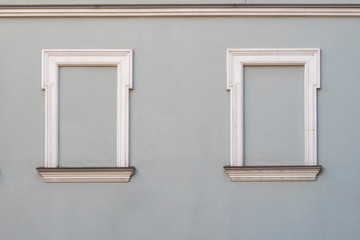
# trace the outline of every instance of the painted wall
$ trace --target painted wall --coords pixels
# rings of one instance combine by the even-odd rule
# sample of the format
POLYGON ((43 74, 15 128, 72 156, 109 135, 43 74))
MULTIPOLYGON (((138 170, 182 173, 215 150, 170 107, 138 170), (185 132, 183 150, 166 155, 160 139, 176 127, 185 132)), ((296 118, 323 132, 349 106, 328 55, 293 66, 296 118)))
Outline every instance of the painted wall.
POLYGON ((244 77, 244 155, 245 165, 258 165, 262 166, 271 165, 304 165, 304 144, 305 140, 304 131, 304 66, 245 66, 244 77))
POLYGON ((116 67, 60 67, 59 82, 59 155, 59 165, 68 167, 101 166, 116 166, 116 129, 116 104, 117 100, 116 91, 116 67))
MULTIPOLYGON (((359 97, 360 80, 359 18, 254 18, 250 17, 238 18, 153 18, 34 18, 0 19, 0 214, 0 235, 3 240, 34 239, 40 240, 85 239, 132 239, 136 240, 151 239, 243 239, 252 240, 273 239, 314 240, 359 239, 360 195, 358 175, 360 150, 360 132, 357 126, 360 120, 359 97), (226 89, 226 48, 321 48, 321 88, 318 93, 318 162, 325 168, 316 182, 232 183, 221 168, 229 163, 230 126, 229 93, 226 89), (138 170, 129 183, 45 184, 34 168, 44 165, 44 92, 40 89, 41 67, 41 49, 55 49, 60 48, 105 48, 134 49, 134 89, 130 94, 130 163, 138 170)), ((98 80, 104 78, 104 88, 111 91, 112 71, 104 69, 91 75, 86 69, 65 69, 59 73, 65 84, 67 80, 88 81, 94 74, 98 74, 89 87, 96 97, 109 95, 96 91, 98 80)), ((302 74, 296 69, 290 69, 284 74, 280 68, 271 70, 270 80, 281 74, 288 76, 302 74)), ((252 69, 247 74, 261 84, 263 73, 252 69)), ((76 95, 69 90, 61 95, 71 94, 76 102, 81 102, 82 94, 76 95)), ((295 110, 301 95, 291 94, 295 110)), ((281 102, 280 96, 273 94, 274 102, 281 102)), ((274 128, 282 128, 281 124, 272 121, 274 128)), ((256 83, 251 88, 251 93, 256 94, 256 83)), ((294 125, 294 137, 299 128, 294 125)), ((73 91, 80 87, 75 84, 73 91)), ((109 113, 105 110, 100 115, 109 113)))

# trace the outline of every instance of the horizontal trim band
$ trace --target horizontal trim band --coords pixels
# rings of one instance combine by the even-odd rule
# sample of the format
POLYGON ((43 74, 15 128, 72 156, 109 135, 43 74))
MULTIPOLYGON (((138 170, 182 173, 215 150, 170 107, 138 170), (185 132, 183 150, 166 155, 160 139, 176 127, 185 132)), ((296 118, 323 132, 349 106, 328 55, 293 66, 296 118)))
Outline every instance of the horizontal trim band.
POLYGON ((258 7, 241 6, 225 7, 224 6, 218 7, 202 6, 176 7, 172 6, 166 7, 147 7, 139 8, 134 6, 130 7, 106 7, 76 6, 54 6, 38 7, 34 6, 18 7, 3 6, 0 6, 0 18, 7 17, 187 17, 247 17, 257 16, 298 17, 356 17, 360 16, 360 5, 356 5, 351 7, 339 7, 331 6, 321 7, 317 6, 315 7, 301 6, 295 7, 291 6, 283 7, 274 6, 258 7))
POLYGON ((271 165, 273 166, 224 166, 224 169, 233 170, 284 170, 282 169, 291 170, 297 170, 312 169, 321 170, 323 166, 319 165, 287 165, 275 166, 271 165))
POLYGON ((70 171, 74 171, 78 172, 83 171, 89 171, 93 172, 98 171, 135 171, 135 167, 59 167, 53 168, 40 167, 36 168, 38 171, 49 172, 53 172, 70 171))
POLYGON ((63 9, 67 8, 71 9, 78 8, 96 9, 103 8, 109 9, 110 8, 159 8, 285 8, 283 7, 290 8, 349 8, 360 7, 360 4, 296 4, 290 4, 292 3, 284 4, 244 4, 238 3, 230 4, 232 3, 226 4, 227 3, 223 4, 4 4, 0 5, 0 8, 6 8, 11 9, 20 8, 24 9, 45 8, 63 8, 63 9))
POLYGON ((125 183, 129 182, 135 171, 135 167, 73 167, 75 168, 70 167, 48 168, 40 167, 36 169, 42 178, 44 182, 51 183, 71 183, 69 182, 78 183, 95 183, 99 182, 103 183, 108 182, 120 182, 125 183))
POLYGON ((305 166, 242 166, 244 167, 236 166, 224 166, 224 170, 229 177, 231 181, 236 182, 243 182, 266 181, 314 181, 317 179, 317 175, 321 172, 323 166, 317 165, 307 165, 305 166))
POLYGON ((126 8, 141 9, 146 8, 150 9, 165 8, 349 8, 360 7, 360 4, 1 4, 0 9, 42 9, 54 9, 58 8, 63 9, 73 9, 77 8, 90 9, 119 9, 126 8))

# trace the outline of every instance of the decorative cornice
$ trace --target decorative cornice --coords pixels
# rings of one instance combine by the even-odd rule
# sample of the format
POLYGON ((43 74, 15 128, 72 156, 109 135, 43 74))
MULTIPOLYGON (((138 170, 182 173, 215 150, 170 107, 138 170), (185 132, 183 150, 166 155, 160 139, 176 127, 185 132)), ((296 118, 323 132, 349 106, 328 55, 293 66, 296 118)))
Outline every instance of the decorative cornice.
POLYGON ((231 181, 236 182, 242 182, 265 181, 315 181, 318 174, 322 171, 322 166, 317 165, 315 166, 245 166, 241 167, 229 166, 224 166, 225 172, 229 176, 231 181))
POLYGON ((207 3, 199 4, 192 4, 194 3, 187 4, 182 4, 1 4, 0 8, 5 8, 9 9, 22 8, 32 9, 37 8, 49 9, 61 8, 65 9, 66 8, 71 9, 76 8, 99 9, 112 9, 129 8, 140 9, 175 8, 276 8, 274 7, 281 8, 351 8, 360 7, 360 4, 343 3, 341 4, 302 4, 286 3, 282 4, 280 3, 266 4, 256 3, 258 4, 242 3, 231 3, 211 4, 207 3))
POLYGON ((259 5, 223 4, 221 5, 22 5, 0 5, 0 18, 3 17, 180 17, 218 17, 232 17, 261 16, 296 17, 319 17, 323 16, 338 17, 356 17, 360 16, 360 4, 322 5, 259 5))
POLYGON ((110 182, 129 182, 131 178, 135 171, 134 167, 113 167, 83 168, 50 168, 39 167, 37 170, 40 176, 43 178, 44 182, 51 183, 82 183, 103 182, 101 183, 110 182))

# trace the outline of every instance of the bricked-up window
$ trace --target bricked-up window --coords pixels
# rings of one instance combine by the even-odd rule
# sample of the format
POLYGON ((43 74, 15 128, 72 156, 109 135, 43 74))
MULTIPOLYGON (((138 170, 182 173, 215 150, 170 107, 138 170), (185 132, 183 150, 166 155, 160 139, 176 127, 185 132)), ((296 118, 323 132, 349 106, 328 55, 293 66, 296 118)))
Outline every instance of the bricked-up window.
POLYGON ((45 92, 45 166, 37 168, 39 173, 45 182, 128 182, 136 169, 129 166, 129 90, 132 89, 132 50, 112 49, 113 50, 91 49, 81 49, 73 50, 51 49, 42 51, 42 88, 45 92), (58 122, 59 116, 59 67, 117 67, 116 87, 116 93, 117 97, 116 102, 116 166, 112 167, 59 167, 59 163, 58 159, 59 153, 59 126, 58 122))
POLYGON ((320 88, 320 49, 229 49, 227 52, 227 87, 230 92, 231 132, 230 149, 230 165, 224 167, 226 172, 232 181, 314 181, 321 170, 321 166, 317 165, 317 89, 320 88), (244 66, 290 66, 302 66, 304 69, 304 120, 304 154, 303 165, 292 165, 290 160, 289 165, 275 166, 245 166, 244 161, 244 127, 244 66))

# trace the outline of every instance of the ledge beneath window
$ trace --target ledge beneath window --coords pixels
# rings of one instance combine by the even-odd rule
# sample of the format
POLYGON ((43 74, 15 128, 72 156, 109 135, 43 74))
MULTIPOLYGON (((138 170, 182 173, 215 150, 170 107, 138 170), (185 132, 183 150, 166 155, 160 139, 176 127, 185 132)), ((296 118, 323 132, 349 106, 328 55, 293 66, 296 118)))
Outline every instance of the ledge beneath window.
POLYGON ((135 172, 135 167, 96 167, 74 168, 66 167, 50 168, 38 167, 37 170, 40 176, 43 178, 44 182, 51 183, 90 183, 99 182, 103 183, 112 182, 129 182, 132 176, 135 172))
POLYGON ((322 171, 322 166, 318 165, 307 166, 303 165, 304 166, 240 166, 224 166, 225 171, 230 178, 231 181, 235 182, 239 182, 260 181, 315 181, 318 174, 322 171))

